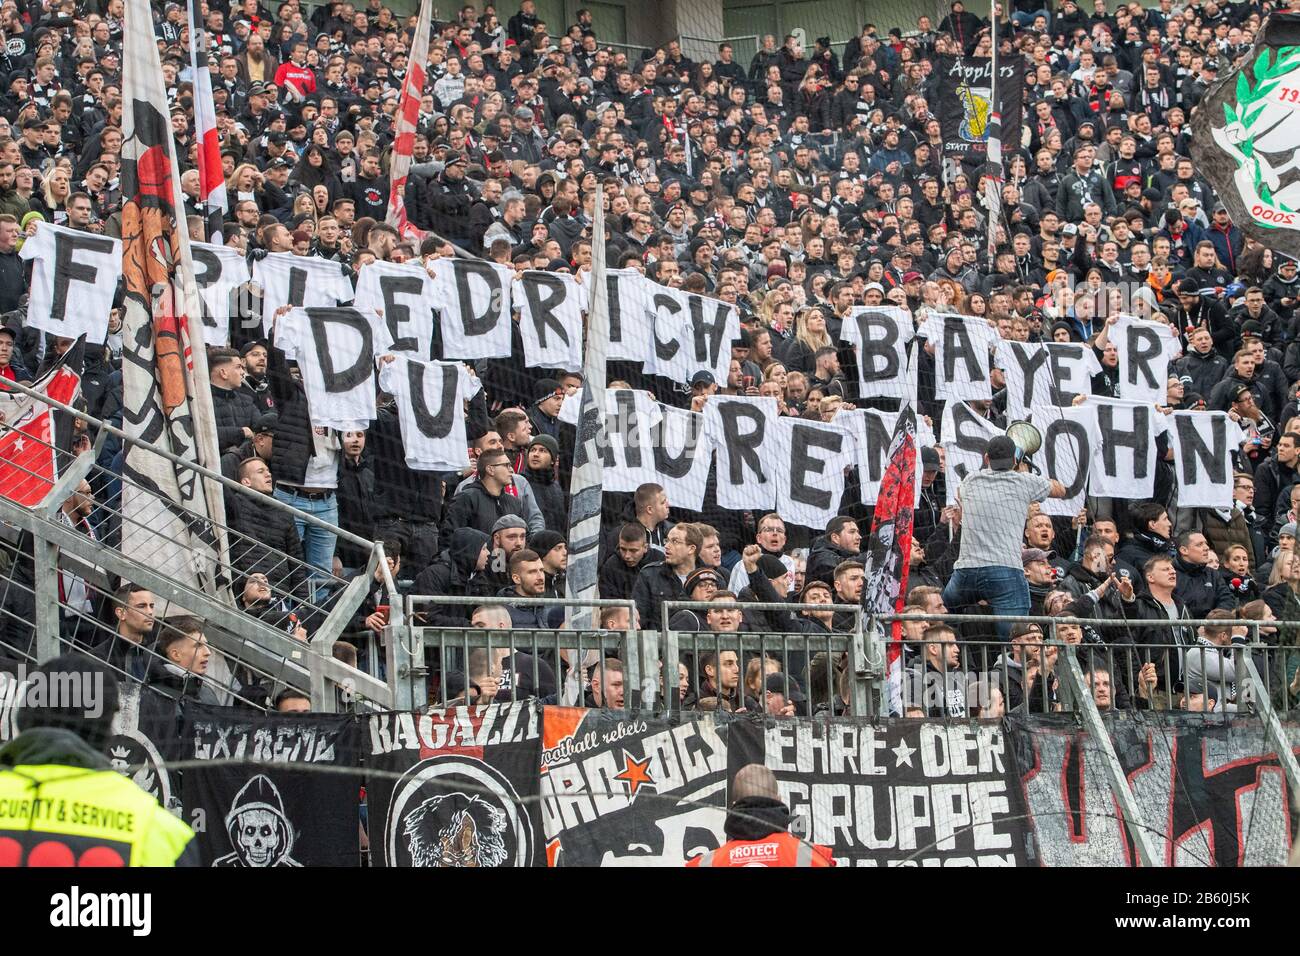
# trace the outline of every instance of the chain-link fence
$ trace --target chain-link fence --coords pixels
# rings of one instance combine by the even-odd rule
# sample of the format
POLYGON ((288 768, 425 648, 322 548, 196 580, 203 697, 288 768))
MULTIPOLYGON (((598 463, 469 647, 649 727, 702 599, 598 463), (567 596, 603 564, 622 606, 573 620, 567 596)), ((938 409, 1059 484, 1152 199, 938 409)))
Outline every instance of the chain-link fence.
MULTIPOLYGON (((334 657, 334 643, 357 628, 353 619, 369 576, 378 575, 389 590, 394 587, 380 546, 356 537, 222 475, 180 460, 162 448, 129 438, 120 430, 18 383, 7 387, 32 399, 33 415, 52 413, 51 437, 71 433, 70 448, 24 430, 21 451, 6 462, 8 477, 0 503, 0 656, 26 667, 70 649, 93 653, 107 661, 123 678, 138 682, 165 679, 168 664, 184 659, 182 680, 201 684, 212 701, 265 707, 279 688, 309 688, 311 672, 343 674, 372 699, 387 702, 386 688, 334 657), (113 454, 109 442, 135 444, 170 461, 193 479, 219 483, 225 492, 228 520, 224 524, 192 511, 121 469, 122 454, 113 454), (346 538, 371 556, 364 576, 349 580, 307 563, 291 546, 296 523, 346 538), (178 516, 186 527, 210 540, 224 540, 227 554, 219 569, 217 594, 201 591, 175 562, 186 558, 185 545, 156 533, 178 516), (150 547, 123 551, 124 530, 139 528, 150 547), (146 594, 148 607, 132 609, 132 594, 146 594), (185 643, 171 655, 179 621, 185 643), (130 494, 138 504, 128 512, 121 503, 130 494)), ((0 424, 0 438, 12 427, 0 424)))

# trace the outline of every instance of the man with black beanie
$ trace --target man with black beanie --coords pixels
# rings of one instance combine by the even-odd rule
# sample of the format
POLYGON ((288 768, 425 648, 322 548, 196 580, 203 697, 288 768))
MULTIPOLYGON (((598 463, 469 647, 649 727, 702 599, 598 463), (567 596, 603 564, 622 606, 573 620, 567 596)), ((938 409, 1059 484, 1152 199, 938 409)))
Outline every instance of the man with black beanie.
POLYGON ((789 834, 790 816, 788 808, 780 799, 777 781, 772 771, 761 764, 750 764, 737 771, 731 790, 733 796, 724 825, 727 841, 716 850, 707 852, 688 861, 688 867, 831 867, 836 865, 829 847, 809 843, 789 834))

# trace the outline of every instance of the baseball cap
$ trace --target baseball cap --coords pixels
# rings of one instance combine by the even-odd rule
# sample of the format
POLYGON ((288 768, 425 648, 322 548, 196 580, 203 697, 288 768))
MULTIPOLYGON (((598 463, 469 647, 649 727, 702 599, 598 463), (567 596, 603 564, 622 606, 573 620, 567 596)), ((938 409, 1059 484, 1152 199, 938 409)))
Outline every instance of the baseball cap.
POLYGON ((1050 562, 1050 556, 1048 552, 1042 549, 1036 548, 1024 548, 1022 551, 1022 565, 1027 566, 1035 562, 1050 562))
POLYGON ((776 671, 765 678, 765 691, 772 693, 779 693, 796 703, 803 703, 807 699, 795 678, 776 671))
POLYGON ((1076 224, 1072 223, 1068 223, 1061 227, 1061 231, 1062 235, 1076 235, 1078 232, 1078 228, 1076 224))
POLYGON ((707 386, 716 384, 716 380, 712 373, 706 370, 702 370, 696 372, 690 379, 690 386, 707 386))
POLYGON ((881 284, 877 282, 868 282, 863 289, 864 294, 868 291, 874 290, 882 293, 883 294, 885 290, 881 284))
POLYGON ((533 111, 529 107, 520 107, 516 108, 513 114, 515 118, 533 120, 535 117, 533 111))
POLYGON ((985 450, 988 457, 990 466, 995 470, 1004 471, 1012 469, 1016 463, 1017 447, 1010 437, 1003 435, 998 435, 989 440, 985 450))
POLYGON ((929 447, 923 447, 921 450, 921 455, 923 471, 928 472, 938 472, 940 465, 939 457, 935 448, 929 447))
POLYGON ((903 284, 907 284, 916 281, 920 281, 924 278, 922 273, 913 270, 905 273, 902 277, 903 284))

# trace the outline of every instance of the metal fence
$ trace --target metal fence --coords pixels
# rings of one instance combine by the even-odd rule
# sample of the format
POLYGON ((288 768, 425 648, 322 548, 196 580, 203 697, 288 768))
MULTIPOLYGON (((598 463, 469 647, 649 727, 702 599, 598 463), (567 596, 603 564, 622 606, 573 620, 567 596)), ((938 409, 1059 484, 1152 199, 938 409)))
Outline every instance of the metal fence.
MULTIPOLYGON (((59 478, 51 485, 45 477, 12 461, 8 465, 22 474, 0 500, 0 654, 29 666, 69 649, 102 650, 118 638, 114 593, 125 582, 147 589, 158 599, 158 618, 192 615, 203 620, 205 637, 216 651, 208 673, 191 675, 219 700, 257 706, 260 700, 240 692, 247 686, 273 691, 286 686, 311 693, 317 709, 334 709, 337 691, 386 706, 392 702, 389 688, 333 656, 334 644, 348 628, 372 575, 378 570, 389 593, 396 593, 381 544, 366 541, 203 467, 187 462, 155 444, 128 437, 122 430, 15 382, 5 387, 36 399, 73 423, 73 451, 23 435, 51 455, 59 478), (370 553, 366 573, 350 582, 259 540, 254 522, 240 529, 186 509, 149 486, 122 474, 122 455, 106 452, 110 440, 139 447, 189 473, 193 480, 219 483, 230 505, 263 509, 299 524, 321 528, 370 553), (189 527, 206 529, 226 542, 228 558, 217 571, 223 584, 214 595, 189 584, 175 565, 184 543, 164 538, 156 529, 178 517, 189 527), (147 533, 151 552, 125 554, 120 547, 124 532, 134 528, 147 533), (38 503, 18 505, 18 490, 48 489, 38 503), (122 503, 128 493, 144 504, 127 511, 122 503)), ((151 646, 136 651, 153 670, 166 663, 151 646)), ((140 673, 119 670, 121 677, 139 681, 140 673)), ((0 423, 0 436, 10 427, 0 423)))

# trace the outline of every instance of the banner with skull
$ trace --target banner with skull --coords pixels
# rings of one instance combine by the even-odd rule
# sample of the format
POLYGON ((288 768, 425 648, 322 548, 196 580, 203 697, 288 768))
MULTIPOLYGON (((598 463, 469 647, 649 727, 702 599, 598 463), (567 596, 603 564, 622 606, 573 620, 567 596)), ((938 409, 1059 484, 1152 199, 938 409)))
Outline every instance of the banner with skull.
POLYGON ((201 762, 184 773, 184 818, 194 829, 202 863, 215 867, 358 866, 360 824, 357 806, 361 781, 357 768, 357 721, 349 715, 276 714, 252 716, 240 711, 196 705, 186 708, 185 758, 201 762))
POLYGON ((1265 22, 1252 49, 1234 69, 1209 89, 1192 116, 1192 156, 1245 236, 1293 258, 1300 258, 1300 13, 1274 13, 1265 22))
POLYGON ((400 712, 376 714, 364 719, 369 828, 372 865, 398 867, 521 867, 545 865, 536 809, 542 707, 531 701, 475 707, 459 707, 420 713, 400 712))

